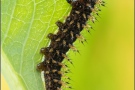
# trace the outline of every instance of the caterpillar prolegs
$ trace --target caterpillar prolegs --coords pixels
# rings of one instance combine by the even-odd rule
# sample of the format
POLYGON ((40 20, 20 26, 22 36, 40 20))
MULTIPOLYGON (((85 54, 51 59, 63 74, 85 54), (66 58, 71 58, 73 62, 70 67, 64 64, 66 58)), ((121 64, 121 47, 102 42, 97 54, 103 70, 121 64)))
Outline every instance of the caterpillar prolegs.
MULTIPOLYGON (((105 2, 101 0, 67 0, 68 3, 71 4, 72 8, 71 11, 69 15, 66 19, 64 23, 57 21, 56 24, 57 25, 59 29, 57 33, 55 34, 49 33, 47 37, 51 40, 49 46, 44 48, 41 48, 40 52, 44 55, 45 58, 43 62, 39 63, 37 66, 37 68, 43 71, 44 71, 45 82, 46 90, 62 90, 61 87, 66 84, 68 84, 68 82, 66 82, 62 81, 63 72, 61 71, 62 67, 68 67, 61 62, 65 59, 69 61, 72 65, 72 62, 68 57, 66 54, 69 50, 69 49, 73 49, 71 50, 79 52, 75 47, 73 44, 76 40, 77 39, 79 39, 82 43, 85 41, 86 41, 80 33, 84 28, 88 30, 89 33, 89 28, 93 28, 91 26, 87 24, 87 21, 90 20, 94 23, 96 19, 92 14, 93 13, 97 14, 98 16, 98 11, 102 11, 99 8, 99 6, 105 6, 105 2)), ((66 71, 63 73, 68 73, 68 71, 66 71)), ((68 77, 66 78, 70 80, 70 78, 68 77)), ((72 90, 72 86, 67 88, 71 88, 72 90)))

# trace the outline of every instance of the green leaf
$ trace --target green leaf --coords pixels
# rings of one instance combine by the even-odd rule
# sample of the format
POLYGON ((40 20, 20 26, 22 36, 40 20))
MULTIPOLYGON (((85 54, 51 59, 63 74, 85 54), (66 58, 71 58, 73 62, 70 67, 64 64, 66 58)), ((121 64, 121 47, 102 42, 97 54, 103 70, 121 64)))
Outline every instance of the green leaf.
POLYGON ((41 77, 41 73, 36 70, 36 66, 40 61, 41 63, 42 56, 39 52, 41 48, 47 46, 48 42, 48 40, 46 37, 48 33, 52 32, 52 33, 57 30, 57 26, 55 24, 56 21, 59 20, 63 21, 65 16, 67 16, 69 11, 70 11, 71 7, 66 1, 67 0, 3 0, 1 1, 2 5, 2 27, 1 36, 2 34, 1 41, 1 46, 2 52, 1 50, 2 62, 2 73, 4 76, 11 90, 44 90, 44 82, 42 82, 41 77))

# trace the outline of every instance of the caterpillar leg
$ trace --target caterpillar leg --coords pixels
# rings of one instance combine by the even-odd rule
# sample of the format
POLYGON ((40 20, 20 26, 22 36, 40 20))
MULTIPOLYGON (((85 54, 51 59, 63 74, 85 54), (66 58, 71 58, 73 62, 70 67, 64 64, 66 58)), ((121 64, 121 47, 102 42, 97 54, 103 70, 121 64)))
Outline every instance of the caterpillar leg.
POLYGON ((78 0, 65 0, 70 4, 71 4, 76 1, 78 0))
POLYGON ((72 2, 72 0, 66 0, 70 5, 72 2))

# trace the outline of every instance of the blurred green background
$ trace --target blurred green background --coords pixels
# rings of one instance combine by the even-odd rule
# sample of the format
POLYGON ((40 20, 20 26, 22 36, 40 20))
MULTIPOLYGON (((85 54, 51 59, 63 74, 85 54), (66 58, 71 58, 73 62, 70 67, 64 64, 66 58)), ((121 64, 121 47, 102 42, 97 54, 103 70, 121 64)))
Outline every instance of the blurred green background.
MULTIPOLYGON (((115 0, 106 0, 106 7, 102 7, 102 12, 100 16, 102 18, 98 18, 98 22, 92 25, 94 29, 95 30, 91 31, 91 35, 86 34, 86 30, 82 32, 83 34, 86 38, 88 43, 85 43, 85 45, 80 44, 78 41, 74 45, 80 50, 80 54, 76 54, 71 51, 68 53, 69 57, 73 60, 74 66, 70 66, 70 68, 72 72, 70 75, 72 79, 70 82, 74 89, 75 90, 133 90, 134 88, 134 1, 132 0, 125 0, 121 1, 115 0)), ((2 90, 9 90, 7 85, 3 77, 1 75, 2 79, 2 90)))

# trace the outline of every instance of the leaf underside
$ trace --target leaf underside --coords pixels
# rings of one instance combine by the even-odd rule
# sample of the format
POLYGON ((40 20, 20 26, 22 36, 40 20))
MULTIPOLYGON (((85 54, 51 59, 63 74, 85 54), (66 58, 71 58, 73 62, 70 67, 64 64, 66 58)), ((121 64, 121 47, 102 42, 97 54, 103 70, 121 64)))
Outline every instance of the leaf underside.
POLYGON ((2 0, 1 2, 2 8, 1 12, 2 14, 2 18, 1 43, 2 69, 2 73, 4 76, 11 90, 44 90, 44 84, 41 79, 41 73, 36 70, 36 66, 41 60, 42 56, 39 52, 41 47, 45 47, 48 43, 48 39, 46 37, 48 33, 52 32, 52 33, 57 30, 57 26, 55 24, 56 21, 59 20, 63 21, 65 16, 67 16, 71 8, 71 6, 65 1, 67 0, 2 0))

